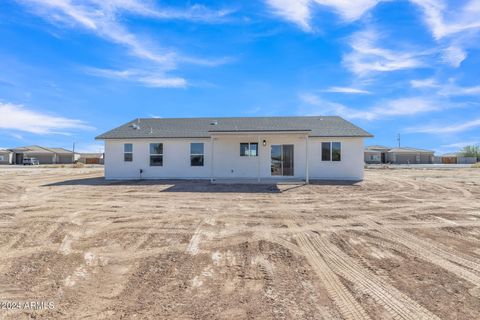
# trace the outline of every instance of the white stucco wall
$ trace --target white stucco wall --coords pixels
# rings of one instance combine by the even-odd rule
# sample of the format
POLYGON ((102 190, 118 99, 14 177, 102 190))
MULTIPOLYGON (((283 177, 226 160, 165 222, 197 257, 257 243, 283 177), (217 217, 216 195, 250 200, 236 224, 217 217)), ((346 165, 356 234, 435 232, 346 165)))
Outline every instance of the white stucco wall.
POLYGON ((364 176, 364 145, 363 138, 333 138, 310 138, 309 151, 309 165, 310 179, 355 180, 362 180, 364 176), (321 142, 341 142, 341 161, 321 161, 321 142))
MULTIPOLYGON (((139 169, 143 169, 142 178, 147 179, 192 179, 199 178, 208 179, 212 177, 211 144, 211 139, 181 139, 176 138, 172 139, 143 139, 121 140, 106 140, 105 145, 105 178, 110 179, 140 179, 139 169), (191 142, 204 142, 204 167, 190 167, 190 146, 191 142), (164 158, 162 167, 149 167, 149 143, 163 143, 164 158), (124 143, 133 143, 133 162, 125 162, 123 157, 124 143)), ((261 178, 284 178, 304 179, 306 171, 306 153, 305 136, 302 134, 272 135, 254 135, 236 136, 220 135, 215 137, 214 144, 213 178, 257 178, 259 174, 261 178), (294 144, 294 177, 271 177, 271 146, 275 144, 294 144), (259 157, 240 157, 240 146, 240 142, 259 142, 259 157), (262 145, 263 140, 266 140, 266 146, 262 145)), ((309 171, 310 179, 326 179, 359 180, 363 179, 364 156, 363 151, 363 138, 309 138, 309 171), (321 161, 321 142, 341 142, 342 160, 337 162, 321 161)))
POLYGON ((4 151, 0 151, 0 164, 10 164, 12 163, 13 153, 4 151), (3 157, 3 161, 2 159, 3 157))
POLYGON ((140 175, 139 170, 143 169, 142 178, 146 179, 177 178, 210 178, 210 139, 133 139, 131 140, 107 140, 105 143, 105 152, 104 167, 106 179, 139 179, 140 175), (194 167, 190 166, 190 142, 204 142, 204 167, 194 167), (150 143, 163 143, 163 166, 150 166, 150 143), (133 143, 133 162, 124 162, 124 143, 133 143))

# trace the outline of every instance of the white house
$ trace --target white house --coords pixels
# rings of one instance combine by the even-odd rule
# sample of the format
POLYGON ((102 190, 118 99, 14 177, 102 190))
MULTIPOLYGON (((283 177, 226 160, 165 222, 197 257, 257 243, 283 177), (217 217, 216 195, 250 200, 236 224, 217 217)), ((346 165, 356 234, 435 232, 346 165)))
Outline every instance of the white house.
POLYGON ((105 152, 104 165, 106 179, 209 179, 215 181, 244 179, 257 181, 294 180, 304 180, 308 183, 309 179, 344 180, 362 180, 364 167, 364 139, 372 135, 342 118, 334 116, 317 116, 309 117, 192 118, 158 118, 136 119, 95 138, 105 141, 105 152))

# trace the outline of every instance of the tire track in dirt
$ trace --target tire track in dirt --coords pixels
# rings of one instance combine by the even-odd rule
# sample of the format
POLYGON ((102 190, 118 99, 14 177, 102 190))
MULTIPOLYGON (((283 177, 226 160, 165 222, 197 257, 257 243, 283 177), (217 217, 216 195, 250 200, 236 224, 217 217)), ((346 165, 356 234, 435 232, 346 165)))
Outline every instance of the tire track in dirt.
MULTIPOLYGON (((476 238, 472 236, 469 236, 456 233, 450 230, 440 229, 441 230, 436 230, 436 232, 447 237, 451 237, 462 241, 474 243, 480 246, 480 239, 476 238)), ((456 224, 455 227, 457 226, 456 224)))
POLYGON ((252 263, 258 265, 262 273, 265 280, 266 285, 265 292, 266 296, 272 301, 273 307, 273 311, 275 315, 275 319, 286 319, 286 315, 285 304, 283 300, 281 295, 276 292, 274 286, 274 281, 275 277, 273 265, 263 256, 256 256, 252 259, 252 263))
POLYGON ((204 229, 204 225, 206 224, 213 225, 215 224, 215 220, 211 217, 207 217, 200 222, 195 230, 193 235, 192 236, 186 249, 187 253, 194 256, 197 255, 200 249, 199 248, 200 243, 202 240, 202 238, 206 236, 206 232, 204 229))
MULTIPOLYGON (((464 279, 477 286, 480 286, 480 276, 469 270, 444 257, 442 253, 438 255, 439 250, 435 250, 434 252, 430 251, 429 248, 424 246, 425 242, 419 239, 413 241, 407 237, 405 239, 400 235, 396 234, 396 230, 391 230, 377 225, 377 230, 382 238, 397 244, 399 245, 395 249, 408 255, 417 256, 438 266, 464 279)), ((384 242, 376 240, 379 245, 384 245, 384 242)), ((451 260, 452 256, 447 255, 451 260)))
POLYGON ((255 237, 259 239, 263 239, 282 246, 291 251, 297 254, 302 255, 303 253, 299 247, 289 241, 278 236, 273 236, 270 234, 265 234, 263 235, 256 235, 255 237))
MULTIPOLYGON (((297 233, 296 238, 298 243, 308 261, 322 282, 330 297, 338 308, 343 317, 347 320, 366 319, 370 319, 370 318, 362 307, 341 281, 339 277, 333 272, 307 236, 303 233, 297 233)), ((295 223, 291 221, 286 221, 288 226, 296 227, 295 223)))
POLYGON ((317 251, 323 256, 326 262, 334 272, 358 286, 364 293, 372 296, 375 301, 386 309, 391 314, 394 319, 414 320, 419 319, 441 319, 423 307, 406 295, 368 270, 364 268, 329 241, 311 231, 308 235, 317 251))
MULTIPOLYGON (((423 254, 429 253, 450 261, 455 263, 463 267, 471 269, 480 272, 480 259, 457 251, 452 252, 452 249, 438 242, 433 243, 433 242, 420 238, 406 231, 396 228, 386 227, 384 224, 380 225, 369 218, 365 218, 365 222, 370 226, 375 226, 377 230, 387 233, 392 237, 396 238, 398 243, 402 243, 410 247, 414 247, 421 251, 423 254)), ((445 224, 451 227, 451 221, 446 220, 445 224)))

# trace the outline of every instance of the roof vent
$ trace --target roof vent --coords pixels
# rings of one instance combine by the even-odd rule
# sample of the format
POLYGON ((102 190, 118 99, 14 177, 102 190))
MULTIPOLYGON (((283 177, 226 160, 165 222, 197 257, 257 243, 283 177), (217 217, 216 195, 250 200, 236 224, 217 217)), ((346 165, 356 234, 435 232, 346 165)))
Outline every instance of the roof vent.
POLYGON ((141 129, 140 128, 137 124, 133 123, 129 126, 131 127, 135 130, 141 129))
POLYGON ((213 120, 210 124, 211 125, 218 125, 218 121, 217 120, 213 120))

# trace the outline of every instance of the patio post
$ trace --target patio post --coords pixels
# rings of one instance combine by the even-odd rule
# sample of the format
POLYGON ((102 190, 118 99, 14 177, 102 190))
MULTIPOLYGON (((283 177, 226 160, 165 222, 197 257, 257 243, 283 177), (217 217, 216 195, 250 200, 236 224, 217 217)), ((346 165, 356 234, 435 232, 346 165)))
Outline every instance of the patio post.
POLYGON ((260 138, 257 134, 257 182, 260 182, 260 149, 261 144, 260 142, 260 138))
POLYGON ((210 182, 213 183, 214 181, 214 138, 215 137, 211 136, 211 154, 210 161, 211 171, 211 175, 210 182))

